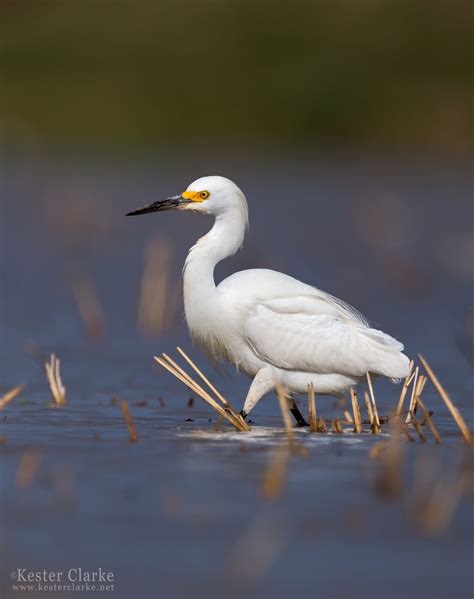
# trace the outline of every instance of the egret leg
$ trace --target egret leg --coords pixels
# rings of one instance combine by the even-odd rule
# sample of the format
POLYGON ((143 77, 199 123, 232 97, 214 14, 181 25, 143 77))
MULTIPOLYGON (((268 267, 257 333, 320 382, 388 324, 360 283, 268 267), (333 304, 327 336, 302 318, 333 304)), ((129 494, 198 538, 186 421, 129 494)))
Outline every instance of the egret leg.
POLYGON ((303 416, 293 397, 289 397, 291 398, 288 398, 289 407, 290 411, 295 419, 298 426, 301 427, 305 426, 309 426, 307 422, 303 416))
POLYGON ((271 391, 275 385, 274 375, 271 368, 263 368, 258 371, 251 384, 245 400, 243 408, 240 413, 244 419, 264 395, 271 391))

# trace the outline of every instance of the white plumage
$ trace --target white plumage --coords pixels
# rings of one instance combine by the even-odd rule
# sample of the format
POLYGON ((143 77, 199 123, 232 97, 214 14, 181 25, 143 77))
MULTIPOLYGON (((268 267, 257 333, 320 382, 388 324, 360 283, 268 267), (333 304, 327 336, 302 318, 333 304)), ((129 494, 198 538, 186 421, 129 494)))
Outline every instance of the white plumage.
POLYGON ((316 393, 339 395, 369 372, 393 378, 402 378, 408 375, 409 359, 402 353, 404 345, 380 330, 372 329, 362 315, 346 303, 320 290, 281 273, 264 269, 253 269, 235 273, 216 286, 214 280, 214 268, 217 263, 236 252, 242 244, 248 222, 247 203, 244 195, 234 183, 224 177, 212 176, 196 180, 182 194, 137 211, 132 214, 175 208, 208 214, 215 217, 213 228, 190 249, 184 268, 184 298, 186 319, 191 336, 214 361, 228 361, 253 379, 242 410, 247 415, 260 399, 280 382, 293 394, 306 393, 309 383, 313 384, 316 393))

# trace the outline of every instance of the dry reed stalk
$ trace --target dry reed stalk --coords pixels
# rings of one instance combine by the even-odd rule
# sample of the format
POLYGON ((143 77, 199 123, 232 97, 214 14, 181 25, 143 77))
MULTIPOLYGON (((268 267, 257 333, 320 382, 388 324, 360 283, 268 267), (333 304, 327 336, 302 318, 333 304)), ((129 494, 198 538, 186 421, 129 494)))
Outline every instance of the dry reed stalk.
POLYGON ((408 407, 415 415, 417 411, 418 402, 422 394, 427 381, 428 380, 426 376, 422 375, 420 375, 418 379, 418 380, 415 391, 413 401, 413 406, 408 407))
POLYGON ((311 432, 318 432, 318 428, 317 419, 315 398, 314 387, 312 383, 308 387, 308 404, 309 424, 311 432))
MULTIPOLYGON (((232 406, 217 390, 194 363, 179 346, 177 349, 181 355, 182 355, 195 371, 215 394, 225 407, 225 409, 235 421, 239 422, 242 427, 249 429, 248 425, 245 422, 241 415, 236 412, 232 406)), ((184 376, 191 382, 197 385, 195 381, 167 355, 163 354, 164 357, 184 376)), ((199 386, 199 389, 209 397, 209 394, 199 386)))
POLYGON ((336 417, 336 419, 331 420, 331 423, 333 431, 336 434, 342 434, 343 432, 343 430, 341 426, 340 421, 338 417, 336 417))
POLYGON ((215 394, 218 398, 226 407, 230 407, 229 403, 220 393, 215 387, 207 378, 191 359, 187 355, 178 345, 176 349, 201 378, 215 394))
MULTIPOLYGON (((168 363, 177 372, 186 380, 196 389, 200 390, 201 394, 209 395, 197 382, 166 353, 163 353, 162 356, 168 363)), ((213 398, 210 398, 214 401, 217 401, 213 398)))
MULTIPOLYGON (((172 374, 179 380, 189 388, 201 397, 205 396, 205 401, 209 403, 207 398, 208 394, 203 390, 199 386, 189 375, 183 371, 184 375, 171 364, 167 362, 168 356, 163 353, 164 359, 156 356, 154 358, 156 362, 162 366, 172 374)), ((212 404, 217 403, 211 397, 212 404)))
POLYGON ((171 372, 180 380, 186 384, 190 389, 195 391, 199 390, 199 395, 208 395, 198 384, 194 379, 193 379, 173 360, 165 353, 162 353, 163 358, 159 358, 155 356, 155 360, 163 366, 163 361, 166 365, 167 369, 171 372))
POLYGON ((121 400, 121 410, 124 418, 126 422, 129 433, 129 441, 133 443, 138 442, 138 435, 134 424, 129 410, 128 405, 125 400, 121 400))
POLYGON ((419 368, 417 366, 413 374, 412 381, 412 386, 411 395, 409 403, 409 406, 405 420, 406 424, 410 423, 410 406, 412 406, 414 402, 414 399, 418 382, 419 368))
MULTIPOLYGON (((423 426, 427 424, 427 420, 424 416, 420 423, 422 427, 423 426)), ((430 410, 429 412, 428 410, 428 414, 431 418, 434 414, 434 411, 430 410)))
POLYGON ((350 392, 351 396, 352 408, 354 416, 354 433, 359 434, 363 432, 360 407, 358 401, 356 391, 351 387, 350 392))
POLYGON ((290 453, 287 445, 280 445, 271 454, 263 479, 261 487, 261 491, 263 498, 267 501, 272 502, 276 500, 281 496, 287 480, 288 468, 290 453))
MULTIPOLYGON (((231 419, 237 423, 240 428, 239 430, 247 431, 251 429, 240 414, 239 415, 232 406, 217 390, 185 353, 184 351, 177 347, 180 353, 215 394, 225 407, 225 412, 230 415, 231 419)), ((203 394, 209 399, 214 402, 216 401, 174 361, 166 354, 162 354, 174 368, 191 383, 203 394)))
POLYGON ((473 436, 460 413, 442 386, 439 380, 436 376, 427 362, 421 354, 417 354, 422 364, 435 387, 445 403, 447 407, 461 431, 464 438, 467 443, 472 445, 474 442, 473 436))
POLYGON ((227 414, 225 410, 191 378, 185 373, 186 376, 183 375, 164 359, 154 356, 155 361, 163 367, 169 372, 200 397, 218 413, 222 417, 238 430, 242 430, 234 420, 231 415, 227 414))
POLYGON ((145 334, 155 336, 160 335, 166 327, 167 323, 172 319, 173 315, 169 310, 174 304, 169 299, 171 285, 170 272, 172 250, 170 242, 165 238, 158 236, 149 241, 145 249, 144 266, 140 288, 140 294, 138 314, 138 322, 140 330, 145 334))
POLYGON ((33 482, 41 461, 41 455, 38 449, 32 448, 27 448, 23 454, 16 472, 15 482, 17 487, 22 490, 25 490, 31 486, 33 482))
POLYGON ((409 375, 405 378, 400 395, 399 401, 397 406, 396 415, 399 415, 402 411, 403 406, 404 402, 409 386, 412 381, 414 376, 412 372, 413 370, 414 362, 410 360, 409 367, 409 375))
POLYGON ((178 346, 176 349, 180 354, 188 363, 207 385, 211 390, 223 404, 232 414, 236 419, 248 427, 245 422, 243 418, 233 407, 229 401, 225 399, 222 395, 216 388, 208 379, 197 366, 182 349, 178 346))
POLYGON ((286 394, 284 389, 278 382, 275 387, 280 406, 281 411, 284 425, 288 440, 290 446, 294 444, 294 434, 292 426, 291 421, 286 394))
POLYGON ((400 430, 402 434, 406 437, 409 442, 415 442, 415 440, 413 436, 411 435, 409 430, 405 423, 400 423, 400 430))
POLYGON ((222 423, 224 419, 223 418, 222 416, 219 416, 213 428, 213 431, 216 432, 220 432, 222 423))
POLYGON ((425 386, 428 379, 428 377, 421 375, 419 379, 418 386, 416 393, 415 410, 416 413, 417 402, 423 392, 425 386))
POLYGON ((373 417, 373 434, 377 434, 381 433, 381 428, 380 421, 376 404, 375 397, 371 377, 369 372, 367 372, 366 375, 370 394, 370 398, 372 403, 373 417))
POLYGON ((368 416, 368 419, 371 426, 373 429, 373 426, 374 418, 371 404, 368 392, 364 392, 364 400, 368 416))
POLYGON ((421 443, 425 443, 426 441, 426 437, 424 434, 421 426, 413 411, 411 411, 410 413, 409 411, 410 419, 410 423, 413 424, 413 425, 417 432, 421 443))
POLYGON ((326 424, 323 418, 320 417, 318 423, 318 431, 322 433, 326 433, 328 432, 326 424))
POLYGON ((60 361, 53 352, 50 358, 50 362, 45 363, 46 374, 55 405, 60 406, 66 404, 66 389, 62 382, 60 374, 60 361))
POLYGON ((195 393, 198 395, 220 415, 239 431, 249 431, 250 428, 240 415, 236 414, 230 407, 225 409, 213 398, 175 362, 167 355, 163 353, 164 359, 155 356, 156 361, 195 393))
POLYGON ((409 423, 411 422, 411 413, 416 414, 417 410, 417 406, 425 385, 427 381, 427 376, 420 375, 414 387, 408 411, 408 414, 406 418, 406 422, 409 423))
POLYGON ((422 381, 427 377, 423 377, 423 375, 419 375, 419 367, 416 367, 414 375, 411 395, 408 409, 405 421, 408 425, 410 422, 411 412, 416 413, 416 401, 419 389, 420 389, 420 380, 422 381))
POLYGON ((92 280, 89 276, 83 275, 72 284, 73 292, 85 330, 87 338, 93 343, 97 343, 101 341, 105 334, 105 321, 104 312, 98 296, 97 290, 92 280))
POLYGON ((0 411, 1 411, 16 397, 20 394, 24 387, 23 385, 19 385, 9 391, 0 398, 0 411))
POLYGON ((343 412, 345 419, 346 422, 351 424, 354 423, 352 416, 348 410, 344 410, 343 412))
POLYGON ((419 396, 417 402, 419 404, 423 412, 425 420, 427 423, 435 439, 436 443, 442 444, 442 439, 440 434, 435 426, 430 414, 419 396))

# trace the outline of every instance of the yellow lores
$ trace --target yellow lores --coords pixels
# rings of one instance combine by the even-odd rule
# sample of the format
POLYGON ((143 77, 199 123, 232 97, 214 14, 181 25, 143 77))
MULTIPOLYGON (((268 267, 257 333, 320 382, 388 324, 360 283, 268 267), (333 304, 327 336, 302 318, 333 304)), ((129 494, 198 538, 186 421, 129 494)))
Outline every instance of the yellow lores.
POLYGON ((188 191, 182 193, 181 196, 186 199, 190 200, 193 202, 201 202, 208 198, 210 194, 208 190, 202 190, 204 191, 191 192, 193 191, 188 192, 188 191))

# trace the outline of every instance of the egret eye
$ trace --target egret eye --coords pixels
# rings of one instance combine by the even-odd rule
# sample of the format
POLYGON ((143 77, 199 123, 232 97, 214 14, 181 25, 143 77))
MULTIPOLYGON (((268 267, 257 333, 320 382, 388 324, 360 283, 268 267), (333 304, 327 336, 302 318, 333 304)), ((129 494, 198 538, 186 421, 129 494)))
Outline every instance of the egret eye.
POLYGON ((200 199, 202 199, 203 200, 208 198, 210 194, 209 193, 208 191, 204 190, 205 191, 201 191, 199 195, 200 199))

